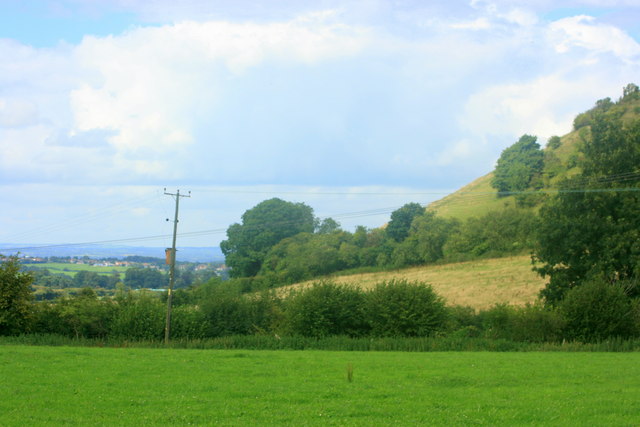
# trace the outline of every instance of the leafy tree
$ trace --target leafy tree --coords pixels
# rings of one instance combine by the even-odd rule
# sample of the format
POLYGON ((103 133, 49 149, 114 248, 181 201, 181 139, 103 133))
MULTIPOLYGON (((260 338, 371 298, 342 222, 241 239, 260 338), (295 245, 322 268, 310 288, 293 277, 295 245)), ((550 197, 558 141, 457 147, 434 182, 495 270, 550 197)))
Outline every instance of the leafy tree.
POLYGON ((579 165, 583 173, 563 182, 560 193, 540 210, 541 223, 537 231, 537 242, 535 250, 536 269, 541 275, 550 277, 549 285, 541 292, 547 303, 555 304, 562 299, 566 291, 597 275, 602 275, 611 280, 622 280, 638 278, 640 274, 640 197, 637 193, 640 189, 640 119, 624 124, 619 114, 601 113, 594 115, 590 138, 585 140, 582 149, 584 156, 579 165))
POLYGON ((638 98, 640 94, 640 89, 637 85, 633 83, 628 83, 623 89, 623 100, 635 99, 639 99, 638 98))
POLYGON ((422 215, 425 211, 424 207, 418 203, 409 203, 392 212, 390 220, 386 228, 386 232, 387 236, 397 242, 402 242, 409 234, 409 230, 413 221, 417 216, 422 215))
POLYGON ((533 234, 536 224, 536 219, 533 213, 527 210, 514 208, 509 208, 496 212, 490 212, 480 218, 469 218, 447 241, 443 249, 446 258, 452 260, 460 260, 479 257, 494 257, 521 253, 532 248, 534 244, 533 234))
POLYGON ((328 234, 340 231, 340 224, 332 218, 326 218, 322 220, 316 230, 317 234, 328 234))
MULTIPOLYGON (((82 270, 82 271, 77 272, 73 279, 74 285, 76 287, 82 288, 86 287, 97 288, 105 288, 112 287, 108 277, 91 271, 82 270)), ((112 284, 115 286, 115 283, 112 284)))
POLYGON ((434 292, 431 286, 421 283, 411 283, 404 280, 392 280, 379 284, 366 295, 365 306, 365 315, 371 328, 372 335, 377 336, 407 337, 430 336, 445 328, 447 316, 444 300, 434 292))
POLYGON ((297 203, 287 202, 277 198, 273 198, 260 203, 253 208, 246 211, 242 216, 242 224, 233 224, 227 230, 227 240, 223 241, 220 246, 226 258, 226 263, 231 269, 231 277, 247 277, 254 276, 259 272, 266 255, 271 248, 284 239, 302 232, 313 233, 316 224, 312 208, 303 203, 297 203))
POLYGON ((149 289, 158 288, 163 288, 168 286, 168 275, 164 274, 160 271, 152 268, 133 267, 127 269, 125 274, 124 283, 126 286, 132 289, 138 289, 145 288, 149 289))
POLYGON ((22 333, 28 330, 32 309, 31 303, 32 299, 31 284, 33 279, 31 273, 27 272, 21 272, 19 262, 16 256, 5 257, 0 255, 0 335, 10 335, 22 333))
POLYGON ((494 188, 498 190, 499 196, 509 195, 504 193, 523 191, 529 188, 535 176, 540 174, 544 165, 544 156, 535 136, 523 135, 517 142, 503 151, 497 163, 491 183, 494 188))
POLYGON ((561 143, 561 138, 558 136, 553 136, 549 138, 547 145, 549 148, 554 150, 560 147, 561 143))
POLYGON ((332 273, 343 269, 347 266, 340 254, 341 245, 350 241, 351 235, 346 232, 336 232, 329 234, 319 234, 301 233, 283 240, 272 248, 267 254, 259 274, 276 273, 286 283, 308 279, 332 273))
POLYGON ((432 263, 443 258, 443 249, 447 241, 454 231, 456 231, 459 225, 457 221, 438 217, 432 212, 427 212, 422 215, 416 217, 412 223, 408 237, 401 243, 396 246, 392 255, 392 260, 393 266, 397 268, 410 265, 416 265, 432 263))

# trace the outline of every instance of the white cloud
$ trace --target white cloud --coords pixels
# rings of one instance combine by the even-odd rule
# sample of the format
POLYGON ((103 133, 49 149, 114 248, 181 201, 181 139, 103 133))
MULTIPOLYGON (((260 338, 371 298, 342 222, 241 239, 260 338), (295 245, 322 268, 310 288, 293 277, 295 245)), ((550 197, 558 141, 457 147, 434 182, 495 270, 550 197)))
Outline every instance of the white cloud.
POLYGON ((618 28, 608 25, 600 24, 591 16, 580 15, 559 20, 554 22, 549 26, 550 36, 557 52, 566 53, 576 47, 599 53, 609 52, 626 61, 637 63, 640 61, 640 44, 618 28))
POLYGON ((526 133, 544 137, 555 135, 563 135, 571 130, 573 117, 580 112, 585 110, 595 103, 595 100, 616 92, 619 85, 615 82, 603 83, 599 75, 585 76, 578 78, 563 77, 560 74, 540 77, 528 82, 499 85, 484 88, 470 97, 460 118, 461 124, 469 131, 476 134, 493 135, 521 135, 526 133))

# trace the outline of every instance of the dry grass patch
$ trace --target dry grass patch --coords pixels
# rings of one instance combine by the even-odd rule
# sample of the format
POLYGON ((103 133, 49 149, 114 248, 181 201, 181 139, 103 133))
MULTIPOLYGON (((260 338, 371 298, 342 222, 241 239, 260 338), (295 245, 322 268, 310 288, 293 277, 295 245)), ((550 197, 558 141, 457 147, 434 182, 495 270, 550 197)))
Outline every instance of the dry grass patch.
MULTIPOLYGON (((533 272, 529 255, 513 257, 500 258, 412 268, 394 271, 351 275, 332 278, 337 284, 347 284, 365 289, 369 289, 379 282, 395 279, 425 282, 433 286, 434 290, 446 299, 448 305, 462 305, 469 306, 479 309, 484 309, 499 303, 506 303, 516 305, 521 305, 534 302, 537 298, 539 292, 544 286, 546 281, 533 272)), ((282 288, 281 292, 310 286, 315 280, 282 288)))

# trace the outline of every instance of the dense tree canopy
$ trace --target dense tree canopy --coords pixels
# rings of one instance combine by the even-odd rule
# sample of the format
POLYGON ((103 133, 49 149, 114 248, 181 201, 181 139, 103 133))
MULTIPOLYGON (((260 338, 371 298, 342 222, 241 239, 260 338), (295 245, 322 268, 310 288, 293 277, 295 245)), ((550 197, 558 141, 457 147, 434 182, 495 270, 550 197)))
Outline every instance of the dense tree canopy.
POLYGON ((583 172, 562 184, 560 193, 542 209, 535 256, 538 263, 537 271, 551 280, 549 284, 541 293, 550 304, 562 299, 567 290, 596 275, 600 275, 612 281, 636 278, 640 275, 640 177, 640 120, 623 122, 620 114, 600 112, 594 115, 589 137, 583 143, 584 158, 579 165, 583 172))
POLYGON ((0 255, 0 335, 8 335, 26 332, 31 311, 31 305, 32 295, 30 287, 33 279, 31 273, 20 271, 20 266, 17 257, 4 257, 0 255))
POLYGON ((275 198, 262 202, 245 212, 242 217, 242 224, 233 224, 227 230, 227 240, 221 242, 221 248, 226 258, 226 263, 231 269, 231 277, 247 277, 254 276, 259 272, 268 250, 284 239, 303 232, 311 233, 314 231, 316 222, 312 208, 303 203, 294 203, 275 198))
POLYGON ((417 216, 422 215, 425 211, 424 207, 418 203, 409 203, 392 212, 390 220, 386 228, 386 232, 389 237, 397 242, 403 241, 409 234, 409 230, 413 221, 417 216))
POLYGON ((506 195, 501 193, 505 193, 523 191, 530 187, 532 181, 536 175, 540 174, 544 165, 544 154, 536 140, 536 136, 524 135, 517 142, 503 151, 497 163, 491 185, 498 190, 499 195, 506 195))

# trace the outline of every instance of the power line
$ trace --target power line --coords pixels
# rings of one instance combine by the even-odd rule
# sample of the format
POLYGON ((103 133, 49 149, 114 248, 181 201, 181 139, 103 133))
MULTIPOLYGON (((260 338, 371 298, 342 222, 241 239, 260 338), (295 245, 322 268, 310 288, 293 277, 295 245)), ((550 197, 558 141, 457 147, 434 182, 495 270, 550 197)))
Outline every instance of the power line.
MULTIPOLYGON (((609 188, 591 189, 587 188, 577 189, 558 189, 540 190, 520 191, 496 193, 495 191, 460 191, 454 194, 460 198, 452 200, 448 204, 453 204, 466 203, 470 205, 478 203, 487 198, 492 198, 498 195, 507 196, 516 195, 539 194, 582 193, 602 193, 625 192, 640 192, 640 188, 636 187, 629 187, 625 188, 609 188)), ((0 251, 14 251, 82 246, 90 246, 106 244, 124 243, 163 240, 171 237, 173 235, 167 234, 131 238, 115 239, 74 243, 28 246, 24 246, 8 248, 0 248, 0 251)), ((399 208, 398 206, 382 208, 337 214, 327 216, 336 219, 349 219, 388 214, 399 208)), ((200 237, 208 235, 221 234, 226 232, 226 228, 204 230, 179 233, 178 236, 186 239, 200 237)), ((287 222, 280 222, 274 224, 281 225, 295 224, 294 220, 287 222)), ((636 173, 629 173, 628 176, 632 176, 636 173)), ((421 204, 426 208, 429 204, 421 204)))

